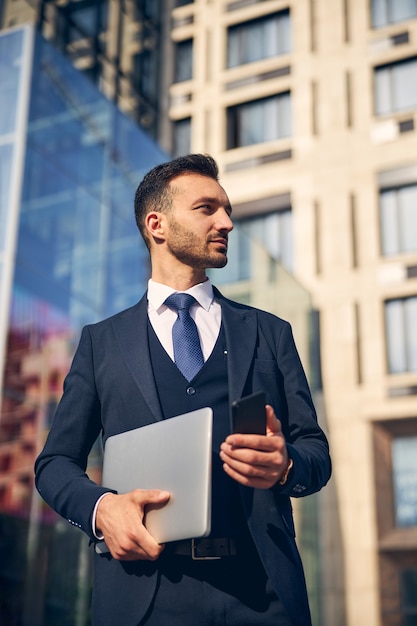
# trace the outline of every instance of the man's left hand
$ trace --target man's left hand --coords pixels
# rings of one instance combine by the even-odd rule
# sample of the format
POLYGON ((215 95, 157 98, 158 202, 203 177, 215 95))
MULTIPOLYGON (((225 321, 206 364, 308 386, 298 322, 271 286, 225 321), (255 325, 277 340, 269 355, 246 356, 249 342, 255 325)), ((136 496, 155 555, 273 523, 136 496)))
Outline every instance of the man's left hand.
POLYGON ((223 462, 224 471, 232 478, 244 486, 267 489, 275 485, 281 478, 287 468, 289 461, 285 438, 282 432, 281 423, 276 417, 273 409, 270 405, 266 405, 266 435, 246 434, 235 433, 228 436, 220 448, 220 457, 223 462))

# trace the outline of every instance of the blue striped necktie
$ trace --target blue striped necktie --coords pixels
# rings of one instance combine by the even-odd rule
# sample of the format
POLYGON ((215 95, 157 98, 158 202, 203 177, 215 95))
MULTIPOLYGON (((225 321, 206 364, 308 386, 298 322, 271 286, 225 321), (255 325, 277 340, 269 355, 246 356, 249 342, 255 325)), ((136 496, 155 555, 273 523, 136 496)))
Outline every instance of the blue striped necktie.
POLYGON ((185 293, 174 293, 165 300, 165 304, 171 309, 177 312, 177 319, 173 326, 172 333, 175 363, 187 380, 190 381, 194 378, 204 364, 204 360, 199 339, 197 327, 189 312, 190 307, 196 302, 195 298, 189 294, 185 293))

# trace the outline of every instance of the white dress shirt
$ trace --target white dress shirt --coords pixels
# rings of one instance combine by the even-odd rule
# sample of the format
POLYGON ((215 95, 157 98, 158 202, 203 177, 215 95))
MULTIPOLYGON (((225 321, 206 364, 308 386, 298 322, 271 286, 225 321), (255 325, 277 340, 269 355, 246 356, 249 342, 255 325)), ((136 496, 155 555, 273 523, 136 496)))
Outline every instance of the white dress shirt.
MULTIPOLYGON (((221 306, 214 298, 212 284, 208 278, 205 282, 197 284, 185 292, 193 296, 197 302, 190 307, 190 314, 196 323, 205 362, 212 352, 220 331, 221 321, 221 306)), ((172 333, 172 327, 177 318, 177 313, 163 303, 171 294, 176 293, 174 289, 150 279, 148 283, 148 316, 156 335, 169 356, 174 360, 172 333)))
MULTIPOLYGON (((221 308, 219 303, 215 301, 211 282, 208 278, 205 282, 196 285, 186 291, 198 301, 190 307, 190 314, 196 323, 198 331, 204 359, 206 361, 213 350, 220 331, 221 321, 221 308)), ((163 303, 171 294, 176 292, 174 289, 150 279, 148 283, 148 316, 156 335, 169 356, 174 360, 174 356, 172 336, 172 328, 178 314, 163 303)), ((95 504, 92 520, 93 533, 97 539, 102 540, 103 536, 97 535, 95 523, 98 504, 109 493, 104 493, 95 504)))

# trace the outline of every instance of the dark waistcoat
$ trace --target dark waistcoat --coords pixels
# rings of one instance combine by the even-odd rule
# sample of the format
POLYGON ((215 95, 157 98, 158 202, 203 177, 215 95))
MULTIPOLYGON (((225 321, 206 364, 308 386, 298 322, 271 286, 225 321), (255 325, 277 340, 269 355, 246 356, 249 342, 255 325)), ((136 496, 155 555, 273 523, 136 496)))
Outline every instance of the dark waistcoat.
POLYGON ((191 382, 187 381, 160 343, 149 321, 148 330, 149 346, 154 377, 164 418, 168 418, 207 406, 213 408, 212 507, 211 537, 235 536, 240 533, 240 529, 244 523, 237 484, 225 474, 219 455, 220 445, 230 432, 227 369, 227 351, 224 330, 221 329, 213 351, 200 371, 191 382))

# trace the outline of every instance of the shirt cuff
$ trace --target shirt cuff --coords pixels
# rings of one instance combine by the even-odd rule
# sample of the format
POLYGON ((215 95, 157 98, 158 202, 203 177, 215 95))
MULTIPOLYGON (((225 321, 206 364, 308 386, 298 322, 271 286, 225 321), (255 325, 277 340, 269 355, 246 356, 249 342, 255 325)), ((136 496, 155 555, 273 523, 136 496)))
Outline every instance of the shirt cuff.
POLYGON ((94 508, 92 518, 92 531, 95 538, 100 541, 104 540, 104 536, 103 535, 99 535, 96 530, 96 517, 98 506, 102 499, 108 495, 113 492, 107 492, 103 494, 102 494, 97 501, 94 508))

